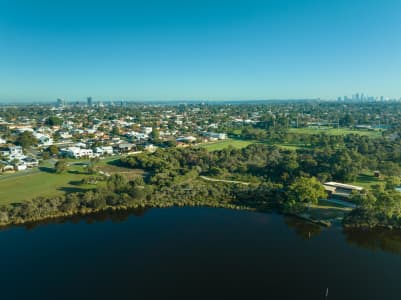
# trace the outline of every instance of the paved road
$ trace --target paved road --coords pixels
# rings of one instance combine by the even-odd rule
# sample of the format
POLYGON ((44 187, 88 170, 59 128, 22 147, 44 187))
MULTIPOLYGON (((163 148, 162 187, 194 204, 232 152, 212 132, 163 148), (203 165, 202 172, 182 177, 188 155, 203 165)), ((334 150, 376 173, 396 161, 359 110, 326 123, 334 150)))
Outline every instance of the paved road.
POLYGON ((205 176, 199 176, 203 179, 208 181, 219 182, 232 183, 237 184, 248 185, 251 183, 247 182, 237 181, 229 180, 217 179, 209 178, 205 176))

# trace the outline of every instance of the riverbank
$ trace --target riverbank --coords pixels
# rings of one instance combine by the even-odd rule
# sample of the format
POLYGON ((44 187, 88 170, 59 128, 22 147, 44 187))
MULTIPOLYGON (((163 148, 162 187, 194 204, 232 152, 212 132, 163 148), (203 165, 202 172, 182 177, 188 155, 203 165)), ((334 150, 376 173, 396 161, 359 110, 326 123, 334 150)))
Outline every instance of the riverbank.
POLYGON ((305 213, 294 214, 296 213, 286 213, 276 208, 274 209, 258 209, 250 207, 226 203, 217 203, 213 201, 186 201, 188 202, 167 200, 163 202, 145 201, 130 205, 107 206, 100 208, 84 208, 77 210, 65 212, 60 211, 50 214, 37 217, 22 219, 18 219, 8 222, 0 222, 0 227, 3 228, 22 225, 28 225, 33 223, 44 222, 62 218, 77 217, 81 217, 93 215, 106 212, 120 212, 141 209, 161 208, 178 207, 197 207, 222 208, 236 210, 260 212, 273 212, 294 217, 310 223, 325 227, 330 227, 334 220, 332 219, 329 220, 314 218, 305 213))
POLYGON ((64 212, 61 211, 47 215, 43 215, 39 217, 35 217, 23 219, 18 219, 8 222, 0 221, 0 227, 7 227, 15 225, 21 225, 38 222, 67 217, 82 216, 86 216, 95 214, 103 212, 110 212, 127 211, 136 209, 151 208, 183 207, 199 207, 222 208, 237 210, 250 211, 256 211, 258 210, 249 207, 236 205, 225 203, 217 204, 213 202, 197 201, 191 201, 191 203, 187 203, 180 201, 166 201, 162 203, 143 202, 131 205, 126 205, 108 206, 100 208, 86 208, 72 211, 64 212))

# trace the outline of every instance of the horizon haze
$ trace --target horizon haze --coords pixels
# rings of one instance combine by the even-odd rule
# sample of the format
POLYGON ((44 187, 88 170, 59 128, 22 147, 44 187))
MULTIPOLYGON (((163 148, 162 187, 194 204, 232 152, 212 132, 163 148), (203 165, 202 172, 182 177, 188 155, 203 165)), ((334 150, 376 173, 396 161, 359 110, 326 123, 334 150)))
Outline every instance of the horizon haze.
POLYGON ((12 1, 0 0, 0 102, 27 101, 53 101, 60 97, 70 101, 84 100, 87 95, 99 101, 124 99, 129 101, 166 100, 222 100, 309 99, 313 98, 332 99, 359 91, 369 95, 399 98, 401 94, 399 83, 401 79, 401 37, 398 33, 401 16, 401 2, 389 0, 323 1, 306 0, 234 1, 116 1, 106 3, 95 1, 12 1))

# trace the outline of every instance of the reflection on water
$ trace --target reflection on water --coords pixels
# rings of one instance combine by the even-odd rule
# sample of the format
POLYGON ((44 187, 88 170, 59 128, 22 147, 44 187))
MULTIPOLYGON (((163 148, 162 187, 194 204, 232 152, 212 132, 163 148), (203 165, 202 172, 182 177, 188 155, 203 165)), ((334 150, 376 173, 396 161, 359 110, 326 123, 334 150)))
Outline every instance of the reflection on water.
POLYGON ((224 209, 186 207, 101 213, 83 217, 64 218, 44 223, 30 224, 27 229, 11 228, 0 233, 0 277, 1 299, 43 300, 48 299, 192 299, 297 299, 324 300, 326 289, 330 289, 329 299, 399 300, 401 293, 401 256, 391 254, 400 252, 400 232, 368 232, 342 231, 340 227, 324 228, 301 220, 272 213, 267 214, 224 209))
POLYGON ((343 232, 345 236, 347 242, 350 244, 369 249, 373 251, 381 250, 392 253, 396 254, 401 255, 401 230, 388 230, 384 229, 380 230, 368 230, 344 229, 343 232))
MULTIPOLYGON (((376 230, 344 229, 343 232, 347 243, 374 251, 380 250, 396 254, 401 255, 401 230, 388 230, 384 229, 376 230)), ((15 227, 21 227, 27 230, 33 230, 41 226, 56 224, 61 224, 68 223, 77 224, 82 222, 88 224, 102 223, 109 221, 114 223, 125 222, 132 216, 143 217, 152 208, 136 208, 134 209, 118 211, 109 210, 87 215, 79 215, 46 220, 19 225, 10 226, 1 228, 0 230, 6 230, 15 227)), ((283 216, 284 222, 288 228, 292 229, 296 234, 304 240, 309 240, 320 235, 326 228, 301 219, 293 216, 283 216)))
POLYGON ((302 219, 290 216, 286 216, 285 218, 284 216, 284 221, 287 226, 295 231, 298 236, 305 240, 308 240, 315 236, 318 236, 322 231, 323 227, 303 220, 302 219))
POLYGON ((28 230, 32 230, 40 226, 44 225, 59 224, 70 223, 77 224, 81 222, 84 222, 88 224, 92 224, 100 222, 104 222, 109 221, 117 223, 126 221, 130 216, 135 216, 140 217, 144 216, 146 212, 151 208, 136 208, 125 210, 118 211, 108 210, 96 213, 85 215, 78 215, 44 220, 36 222, 32 222, 19 225, 15 225, 7 226, 0 229, 5 230, 14 227, 22 227, 28 230))

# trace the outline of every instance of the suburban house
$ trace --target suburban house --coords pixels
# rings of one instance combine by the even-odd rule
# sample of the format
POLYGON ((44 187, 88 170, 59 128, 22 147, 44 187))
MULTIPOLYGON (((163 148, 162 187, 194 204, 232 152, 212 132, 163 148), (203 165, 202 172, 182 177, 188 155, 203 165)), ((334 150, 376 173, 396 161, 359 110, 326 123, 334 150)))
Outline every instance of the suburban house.
POLYGON ((53 144, 54 141, 53 140, 51 137, 45 134, 38 133, 34 133, 35 138, 38 140, 41 145, 49 146, 53 144))
POLYGON ((196 142, 197 138, 193 136, 187 136, 185 137, 180 137, 176 139, 177 142, 181 142, 190 143, 196 142))
POLYGON ((35 167, 39 166, 39 161, 36 159, 31 157, 27 157, 25 158, 24 158, 22 162, 29 168, 35 167))
POLYGON ((127 143, 120 143, 116 145, 115 146, 115 147, 119 153, 127 153, 131 151, 135 148, 136 148, 136 146, 135 144, 127 143))
POLYGON ((153 130, 153 128, 151 127, 142 127, 142 129, 141 129, 143 133, 147 134, 148 136, 153 130))
POLYGON ((90 157, 94 157, 93 151, 90 149, 83 149, 79 147, 67 147, 69 148, 65 148, 61 149, 61 153, 65 155, 66 156, 74 158, 90 157))
POLYGON ((330 197, 332 197, 349 198, 354 191, 362 192, 364 189, 363 187, 346 184, 335 182, 327 182, 323 184, 323 185, 325 189, 328 193, 330 197))
POLYGON ((147 140, 149 137, 149 135, 145 133, 141 133, 133 131, 131 131, 127 133, 127 136, 130 137, 135 138, 137 140, 147 140))
POLYGON ((19 163, 17 164, 16 164, 14 168, 15 168, 16 171, 22 171, 27 169, 27 165, 24 163, 19 163))
POLYGON ((99 147, 96 147, 94 153, 100 155, 109 155, 113 154, 113 150, 112 146, 103 146, 99 147))
POLYGON ((14 171, 14 166, 9 163, 5 161, 0 161, 0 164, 4 166, 2 167, 0 167, 0 172, 14 171))
POLYGON ((223 140, 227 139, 227 134, 225 133, 219 133, 209 132, 205 132, 202 134, 212 140, 223 140))
POLYGON ((27 158, 26 157, 21 146, 10 146, 9 148, 8 146, 8 151, 1 151, 1 154, 6 157, 8 161, 17 160, 21 160, 25 158, 27 158))

